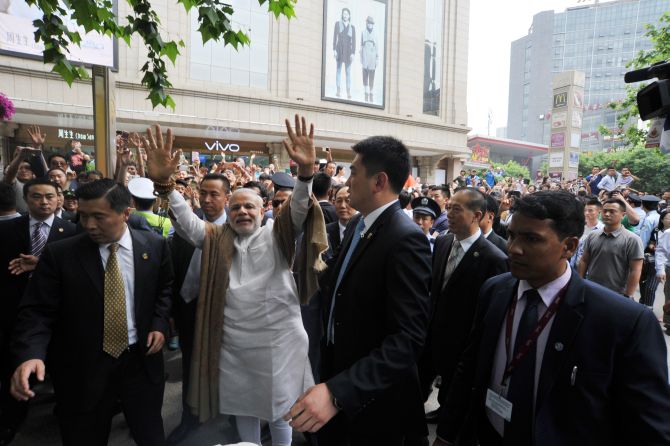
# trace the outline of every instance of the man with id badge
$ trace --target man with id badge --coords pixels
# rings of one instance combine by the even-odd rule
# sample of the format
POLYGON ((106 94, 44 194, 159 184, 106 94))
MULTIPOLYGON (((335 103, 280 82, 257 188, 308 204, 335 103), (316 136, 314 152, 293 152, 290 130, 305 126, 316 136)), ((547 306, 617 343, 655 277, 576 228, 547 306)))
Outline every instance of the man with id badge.
POLYGON ((520 198, 515 205, 515 216, 509 227, 508 247, 511 272, 488 280, 482 287, 470 344, 463 355, 438 425, 435 446, 454 444, 524 446, 640 444, 649 445, 670 445, 670 395, 665 342, 656 318, 651 311, 579 276, 567 263, 577 247, 584 225, 583 205, 565 191, 543 191, 520 198))

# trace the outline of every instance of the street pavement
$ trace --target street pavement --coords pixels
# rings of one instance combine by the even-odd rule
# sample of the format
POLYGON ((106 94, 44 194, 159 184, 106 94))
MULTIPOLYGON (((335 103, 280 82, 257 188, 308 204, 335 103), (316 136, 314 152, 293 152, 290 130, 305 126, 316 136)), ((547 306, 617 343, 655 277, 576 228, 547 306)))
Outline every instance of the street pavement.
MULTIPOLYGON (((42 388, 43 392, 38 391, 38 396, 31 406, 28 418, 13 441, 11 446, 32 446, 39 445, 43 446, 60 445, 60 437, 53 410, 53 394, 49 394, 49 388, 42 388)), ((164 423, 167 435, 179 423, 181 412, 181 375, 180 366, 181 356, 179 352, 166 352, 166 367, 167 379, 164 398, 163 413, 164 423)), ((187 446, 210 446, 221 444, 236 443, 238 440, 234 426, 227 417, 220 417, 203 425, 186 441, 181 444, 187 446)), ((114 417, 109 446, 131 446, 135 444, 130 437, 128 428, 122 415, 114 417)), ((654 310, 655 314, 660 317, 664 298, 661 284, 657 292, 654 310)), ((308 444, 300 433, 294 432, 293 445, 300 446, 308 444)), ((437 408, 436 393, 434 391, 426 405, 426 411, 437 408)), ((435 436, 435 425, 429 425, 431 444, 435 436)), ((670 351, 670 337, 666 335, 665 340, 670 351)), ((270 446, 271 442, 266 442, 263 446, 270 446)), ((670 354, 667 361, 670 368, 670 354)))

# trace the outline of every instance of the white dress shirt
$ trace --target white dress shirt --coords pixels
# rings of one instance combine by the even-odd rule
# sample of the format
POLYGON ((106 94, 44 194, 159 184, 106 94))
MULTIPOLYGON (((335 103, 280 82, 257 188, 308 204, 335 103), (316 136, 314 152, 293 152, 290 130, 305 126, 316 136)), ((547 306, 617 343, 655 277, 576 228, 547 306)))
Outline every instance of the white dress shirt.
POLYGON ((45 223, 40 227, 40 232, 44 235, 45 239, 48 239, 49 234, 55 218, 55 214, 51 214, 46 220, 40 220, 36 219, 31 215, 29 218, 29 239, 32 239, 32 234, 34 230, 34 225, 38 223, 45 223))
POLYGON ((385 210, 398 201, 399 200, 394 200, 381 206, 371 212, 366 216, 364 218, 365 225, 363 230, 361 231, 361 235, 364 235, 372 226, 377 219, 385 210))
MULTIPOLYGON (((183 300, 188 303, 198 297, 200 289, 200 279, 201 265, 202 249, 196 247, 192 255, 182 286, 180 290, 180 294, 183 300)), ((222 225, 226 223, 227 219, 227 213, 224 211, 221 216, 212 222, 210 222, 216 225, 222 225)))
POLYGON ((659 275, 665 274, 665 268, 670 266, 670 228, 659 233, 657 245, 655 251, 655 265, 657 277, 659 275))
MULTIPOLYGON (((128 344, 132 345, 138 342, 136 324, 135 325, 134 286, 135 282, 133 248, 132 238, 127 225, 125 231, 120 240, 118 240, 119 248, 116 253, 119 266, 124 283, 128 332, 128 344)), ((110 254, 109 247, 111 243, 98 245, 104 270, 106 270, 108 258, 110 254)))
MULTIPOLYGON (((501 327, 494 358, 492 373, 489 385, 490 389, 499 394, 506 396, 509 385, 503 387, 501 383, 507 363, 508 357, 512 358, 512 352, 506 353, 505 339, 506 317, 501 327)), ((556 279, 537 289, 542 301, 538 305, 538 321, 557 296, 560 290, 567 285, 571 277, 572 271, 566 260, 566 271, 556 279)), ((535 344, 536 354, 534 389, 534 402, 536 397, 543 357, 550 331, 555 317, 552 317, 540 334, 535 344)), ((526 299, 522 299, 523 293, 533 288, 526 280, 520 280, 516 296, 517 304, 515 311, 510 345, 512 349, 515 344, 516 336, 521 317, 526 306, 526 299)), ((501 436, 504 434, 504 426, 505 420, 487 408, 486 410, 487 416, 492 425, 501 436)))
MULTIPOLYGON (((454 260, 455 264, 452 270, 452 274, 458 266, 458 265, 467 252, 475 242, 481 235, 481 229, 477 228, 476 232, 470 236, 462 240, 458 240, 459 242, 461 246, 461 250, 456 259, 454 260)), ((443 280, 442 289, 446 286, 451 277, 451 275, 447 276, 446 271, 443 280)), ((448 260, 445 266, 445 271, 449 264, 448 260)), ((432 243, 431 245, 431 251, 432 249, 432 243)), ((455 237, 454 241, 457 240, 455 237)))
POLYGON ((340 242, 342 242, 344 238, 344 234, 346 229, 346 225, 344 225, 338 220, 340 242))

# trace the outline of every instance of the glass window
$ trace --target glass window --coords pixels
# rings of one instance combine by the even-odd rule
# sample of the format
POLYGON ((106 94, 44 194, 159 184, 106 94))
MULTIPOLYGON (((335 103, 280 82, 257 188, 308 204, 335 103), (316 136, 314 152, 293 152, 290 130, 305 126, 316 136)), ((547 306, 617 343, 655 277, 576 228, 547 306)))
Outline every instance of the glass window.
POLYGON ((269 32, 270 18, 266 7, 261 7, 257 1, 245 0, 231 0, 230 2, 235 12, 232 24, 234 29, 245 31, 250 36, 251 46, 240 46, 237 50, 231 46, 226 46, 221 42, 210 41, 203 45, 201 37, 197 30, 199 26, 196 14, 191 12, 190 75, 192 79, 264 89, 268 89, 269 51, 269 32))
MULTIPOLYGON (((444 1, 440 0, 426 0, 424 55, 423 114, 438 116, 440 111, 440 101, 441 93, 443 33, 444 1)), ((529 66, 525 70, 525 76, 528 76, 529 66)))

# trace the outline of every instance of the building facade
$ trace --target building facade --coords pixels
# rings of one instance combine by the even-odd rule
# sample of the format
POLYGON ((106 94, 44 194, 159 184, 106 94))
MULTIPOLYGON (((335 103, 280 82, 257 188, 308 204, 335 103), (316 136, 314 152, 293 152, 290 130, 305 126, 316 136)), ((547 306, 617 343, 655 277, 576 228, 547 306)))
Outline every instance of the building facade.
POLYGON ((618 0, 573 7, 562 12, 546 11, 535 14, 529 34, 511 43, 507 136, 511 138, 548 145, 551 132, 552 87, 551 80, 555 74, 572 70, 584 71, 585 78, 581 148, 583 152, 614 150, 623 143, 621 139, 602 136, 598 131, 601 124, 613 131, 617 130, 617 112, 609 108, 608 103, 624 99, 626 85, 623 80, 627 64, 639 51, 651 48, 652 44, 645 36, 646 24, 656 24, 660 16, 670 9, 670 0, 618 0))
MULTIPOLYGON (((429 178, 438 159, 450 158, 448 178, 468 156, 466 95, 469 0, 417 0, 406 2, 391 0, 331 0, 298 2, 296 6, 297 18, 276 20, 254 0, 232 0, 234 25, 249 32, 252 44, 238 51, 214 42, 203 44, 197 30, 197 18, 174 1, 158 0, 151 3, 161 18, 163 37, 185 42, 176 66, 167 63, 176 109, 152 108, 140 80, 140 68, 145 62, 145 50, 136 38, 129 47, 118 42, 118 70, 112 76, 117 131, 140 132, 154 122, 174 128, 176 147, 184 149, 185 157, 199 157, 207 163, 225 157, 250 157, 253 153, 258 164, 274 163, 284 170, 290 163, 280 141, 285 137, 284 118, 300 113, 316 124, 318 148, 332 147, 335 160, 347 165, 353 156, 350 146, 371 135, 393 135, 403 140, 413 154, 414 174, 429 178), (353 41, 355 48, 341 46, 346 39, 353 41), (348 62, 340 63, 345 51, 350 51, 348 62), (345 9, 349 12, 349 24, 344 24, 345 9)), ((66 152, 71 139, 79 139, 89 151, 94 141, 91 82, 81 81, 69 86, 40 61, 0 54, 0 90, 11 98, 18 110, 12 122, 4 125, 3 160, 11 154, 15 146, 28 143, 27 125, 39 124, 47 134, 47 148, 66 152)), ((126 2, 118 2, 119 18, 128 15, 126 2)))

